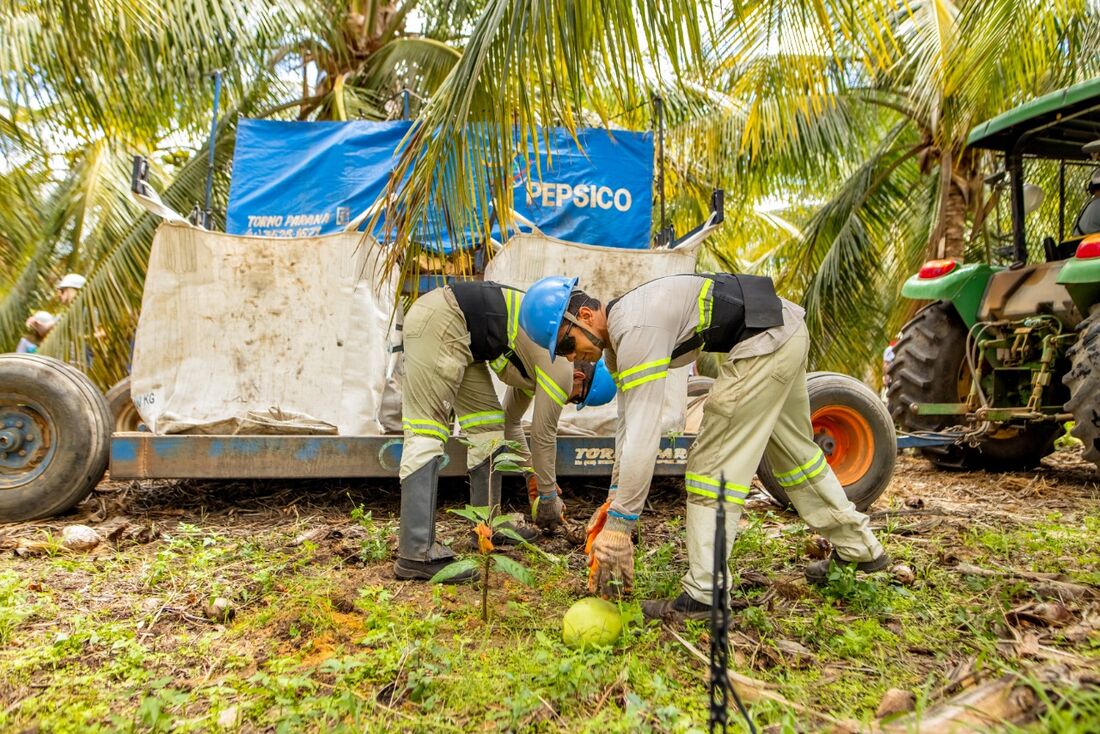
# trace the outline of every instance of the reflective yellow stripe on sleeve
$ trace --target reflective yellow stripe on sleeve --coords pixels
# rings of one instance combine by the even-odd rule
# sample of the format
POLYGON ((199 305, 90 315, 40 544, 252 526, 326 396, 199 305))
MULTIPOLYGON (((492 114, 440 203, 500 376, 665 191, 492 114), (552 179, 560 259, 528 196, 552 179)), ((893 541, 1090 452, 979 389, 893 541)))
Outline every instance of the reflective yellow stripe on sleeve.
POLYGON ((537 385, 542 388, 555 403, 560 406, 564 406, 568 401, 569 397, 553 379, 545 372, 540 368, 536 366, 535 371, 537 385))
POLYGON ((625 370, 616 375, 616 381, 623 392, 643 384, 666 377, 670 357, 645 363, 625 370))

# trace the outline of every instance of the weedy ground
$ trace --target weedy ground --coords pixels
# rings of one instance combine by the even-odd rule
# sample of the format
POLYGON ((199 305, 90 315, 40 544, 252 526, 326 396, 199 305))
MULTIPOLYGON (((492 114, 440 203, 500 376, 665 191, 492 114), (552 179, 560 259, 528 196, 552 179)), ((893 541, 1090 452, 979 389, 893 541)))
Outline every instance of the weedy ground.
MULTIPOLYGON (((490 623, 481 622, 477 589, 398 582, 391 573, 398 502, 397 483, 106 483, 69 516, 0 529, 0 732, 598 731, 706 731, 707 668, 661 624, 644 624, 636 599, 677 594, 684 561, 681 488, 672 480, 655 484, 636 553, 636 595, 621 603, 627 631, 612 648, 576 652, 561 644, 561 614, 584 593, 584 557, 561 536, 540 543, 548 555, 515 551, 537 580, 529 588, 496 574, 490 623), (108 539, 91 552, 69 552, 60 543, 61 528, 74 522, 93 526, 108 539)), ((750 502, 733 549, 734 601, 731 665, 736 671, 771 684, 789 701, 869 730, 888 688, 912 692, 918 712, 965 687, 1012 671, 1038 691, 1044 705, 1014 731, 1100 732, 1100 690, 1087 682, 1100 665, 1100 486, 1090 468, 1070 453, 1060 453, 1033 472, 1005 475, 936 472, 920 459, 903 457, 889 492, 872 509, 872 521, 893 559, 911 569, 859 578, 840 572, 820 591, 804 584, 800 568, 823 547, 796 517, 760 499, 750 502)), ((774 731, 819 731, 830 726, 802 709, 762 701, 749 706, 756 725, 774 731)), ((565 486, 569 514, 584 519, 602 499, 600 487, 576 481, 565 486)), ((467 523, 446 515, 440 529, 456 548, 466 543, 467 523)), ((686 642, 707 650, 708 626, 695 622, 680 631, 686 642)), ((462 486, 446 485, 442 505, 462 506, 462 486)), ((519 510, 523 494, 517 482, 508 497, 519 510)))

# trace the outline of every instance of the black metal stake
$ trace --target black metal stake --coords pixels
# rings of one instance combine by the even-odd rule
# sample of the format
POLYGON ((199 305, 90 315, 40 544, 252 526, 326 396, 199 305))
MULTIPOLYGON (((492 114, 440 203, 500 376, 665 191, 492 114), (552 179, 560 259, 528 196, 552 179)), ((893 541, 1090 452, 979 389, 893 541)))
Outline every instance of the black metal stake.
MULTIPOLYGON (((728 720, 728 705, 730 688, 728 673, 728 604, 726 600, 728 581, 726 577, 726 543, 724 502, 721 495, 718 500, 716 512, 716 525, 713 549, 713 570, 714 588, 711 611, 710 655, 710 692, 709 731, 713 734, 717 731, 727 732, 728 720)), ((724 494, 724 474, 720 482, 720 492, 724 494)))
POLYGON ((725 502, 726 494, 726 484, 723 472, 720 478, 719 496, 717 501, 715 534, 713 548, 713 573, 714 585, 711 610, 710 659, 710 694, 709 731, 713 734, 719 730, 725 734, 728 730, 728 705, 731 694, 751 733, 756 734, 756 729, 736 690, 730 682, 728 662, 729 600, 728 551, 727 547, 725 502))

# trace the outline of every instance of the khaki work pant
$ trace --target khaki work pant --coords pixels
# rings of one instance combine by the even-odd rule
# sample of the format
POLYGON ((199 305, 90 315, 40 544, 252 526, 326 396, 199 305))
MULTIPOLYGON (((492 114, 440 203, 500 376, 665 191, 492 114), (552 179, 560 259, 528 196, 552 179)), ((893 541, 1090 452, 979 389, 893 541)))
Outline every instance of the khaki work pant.
POLYGON ((470 442, 467 457, 468 469, 485 461, 504 438, 504 414, 486 364, 474 361, 471 352, 469 331, 463 314, 449 288, 439 288, 421 296, 407 314, 404 323, 404 359, 405 371, 402 395, 402 419, 404 443, 399 475, 402 480, 442 453, 455 419, 470 442))
POLYGON ((813 438, 806 382, 808 335, 804 325, 772 354, 724 362, 705 404, 701 428, 689 454, 685 478, 687 493, 686 518, 689 570, 682 580, 683 589, 696 601, 712 604, 713 586, 715 511, 721 476, 725 477, 727 547, 732 548, 746 495, 761 458, 766 454, 771 468, 783 484, 796 510, 809 527, 826 537, 845 561, 869 561, 884 552, 869 528, 868 520, 849 500, 813 438))

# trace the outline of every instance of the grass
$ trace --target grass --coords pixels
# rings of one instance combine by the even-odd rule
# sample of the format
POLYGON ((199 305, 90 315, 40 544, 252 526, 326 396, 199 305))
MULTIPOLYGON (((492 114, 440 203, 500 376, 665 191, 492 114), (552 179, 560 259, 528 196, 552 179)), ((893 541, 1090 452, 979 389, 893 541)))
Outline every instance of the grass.
MULTIPOLYGON (((582 594, 583 558, 555 546, 551 559, 528 551, 517 556, 535 575, 532 589, 495 575, 491 623, 481 623, 477 589, 398 583, 389 570, 394 521, 389 515, 356 507, 335 534, 295 544, 307 525, 279 519, 245 532, 217 516, 187 518, 154 542, 78 556, 56 549, 37 558, 0 558, 0 720, 0 731, 18 731, 36 724, 41 732, 384 731, 442 732, 457 731, 698 732, 707 729, 706 670, 658 625, 643 623, 637 599, 677 594, 684 565, 683 526, 674 509, 651 515, 637 553, 636 597, 622 603, 626 632, 613 648, 574 652, 560 642, 561 615, 582 594), (202 607, 218 596, 229 600, 236 614, 224 625, 204 620, 202 607)), ((1023 660, 1006 647, 1006 611, 1035 598, 1026 582, 962 576, 940 558, 948 552, 971 563, 1063 574, 1081 584, 1098 583, 1096 505, 1042 512, 1034 521, 993 527, 962 521, 908 536, 902 522, 891 521, 882 537, 890 554, 912 566, 918 580, 910 587, 894 583, 888 573, 861 577, 839 570, 820 591, 799 580, 809 533, 793 516, 773 511, 749 511, 733 549, 734 579, 747 606, 733 613, 733 665, 742 673, 774 683, 786 698, 838 718, 870 723, 887 688, 912 690, 920 707, 928 706, 961 662, 994 675, 1013 670, 1027 677, 1039 662, 1023 660)), ((1085 686, 1051 692, 1035 681, 1050 702, 1040 721, 1011 731, 1083 732, 1100 720, 1100 693, 1085 686)), ((758 727, 776 725, 779 732, 813 728, 813 724, 773 703, 757 703, 750 708, 758 727)), ((1095 632, 1075 642, 1053 634, 1043 643, 1100 667, 1100 636, 1095 632)), ((707 625, 692 623, 683 634, 705 650, 707 625)), ((1078 620, 1097 608, 1081 602, 1069 605, 1078 620)), ((466 525, 452 520, 457 535, 466 525)))

